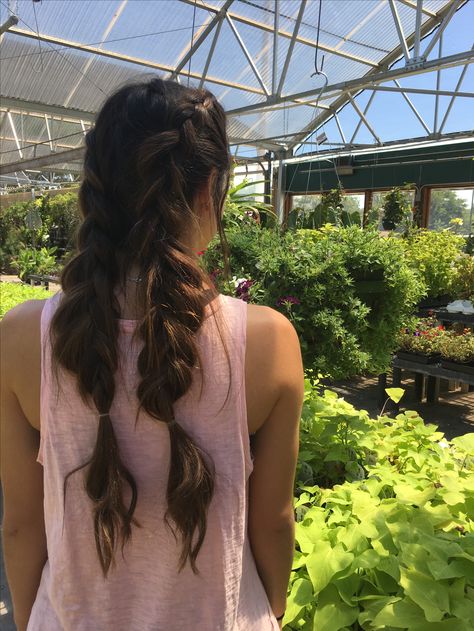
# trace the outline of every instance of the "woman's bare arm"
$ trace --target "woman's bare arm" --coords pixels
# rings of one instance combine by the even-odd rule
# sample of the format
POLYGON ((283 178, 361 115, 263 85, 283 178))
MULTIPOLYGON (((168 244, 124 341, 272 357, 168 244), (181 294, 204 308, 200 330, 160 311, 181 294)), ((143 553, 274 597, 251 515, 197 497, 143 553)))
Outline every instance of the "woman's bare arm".
POLYGON ((299 340, 293 326, 284 316, 267 308, 258 315, 266 321, 264 326, 265 336, 251 336, 250 343, 259 339, 258 348, 249 349, 249 355, 259 362, 260 379, 272 383, 262 398, 268 404, 272 395, 274 402, 263 423, 256 433, 253 440, 254 458, 254 468, 250 479, 249 514, 249 536, 258 571, 275 615, 279 616, 285 611, 287 590, 294 550, 294 513, 293 508, 294 482, 299 440, 299 423, 304 393, 304 377, 299 340))
POLYGON ((25 631, 40 582, 42 571, 47 559, 47 553, 43 506, 43 468, 36 460, 38 451, 40 434, 31 424, 26 414, 33 416, 33 411, 39 407, 39 386, 40 354, 39 323, 43 302, 31 301, 15 308, 6 315, 0 326, 1 349, 0 440, 0 471, 4 501, 4 515, 2 527, 2 543, 7 577, 12 597, 15 621, 18 631, 25 631))

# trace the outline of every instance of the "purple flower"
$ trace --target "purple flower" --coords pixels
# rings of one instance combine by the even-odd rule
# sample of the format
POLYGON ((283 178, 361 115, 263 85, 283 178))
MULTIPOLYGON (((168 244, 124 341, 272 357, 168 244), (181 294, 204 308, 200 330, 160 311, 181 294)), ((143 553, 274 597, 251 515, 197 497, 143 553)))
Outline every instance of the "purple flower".
POLYGON ((235 292, 237 297, 245 301, 245 302, 249 302, 250 298, 249 291, 251 287, 255 281, 251 280, 243 280, 238 283, 235 292))
POLYGON ((276 303, 277 306, 282 306, 288 303, 297 305, 301 304, 300 300, 293 296, 286 296, 279 298, 276 303))
POLYGON ((420 337, 420 333, 419 331, 415 331, 414 334, 414 336, 418 337, 419 335, 420 337))

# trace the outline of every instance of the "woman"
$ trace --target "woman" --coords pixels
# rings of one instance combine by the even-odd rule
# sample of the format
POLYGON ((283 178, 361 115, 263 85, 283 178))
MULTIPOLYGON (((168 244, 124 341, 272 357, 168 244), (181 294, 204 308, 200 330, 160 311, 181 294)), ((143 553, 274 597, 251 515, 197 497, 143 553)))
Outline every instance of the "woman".
POLYGON ((107 100, 87 136, 83 178, 79 198, 83 221, 79 230, 77 255, 63 268, 62 291, 46 301, 29 301, 8 312, 2 324, 2 449, 1 470, 5 507, 3 530, 4 555, 18 631, 142 631, 198 629, 202 631, 263 631, 281 628, 294 543, 292 496, 298 445, 298 423, 303 399, 303 375, 299 343, 293 326, 278 312, 217 294, 201 269, 197 255, 218 231, 222 239, 221 215, 229 181, 230 161, 223 109, 210 93, 155 79, 123 87, 107 100), (248 435, 254 435, 251 454, 248 435))

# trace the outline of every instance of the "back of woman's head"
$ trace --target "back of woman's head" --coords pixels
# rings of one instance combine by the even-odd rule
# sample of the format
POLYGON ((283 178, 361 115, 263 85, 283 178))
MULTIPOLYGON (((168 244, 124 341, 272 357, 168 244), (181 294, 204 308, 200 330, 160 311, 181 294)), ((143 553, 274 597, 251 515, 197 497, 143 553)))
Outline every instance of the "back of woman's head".
POLYGON ((156 79, 124 86, 107 100, 98 115, 95 126, 86 134, 86 149, 79 201, 83 219, 77 238, 77 254, 64 268, 61 279, 63 295, 52 321, 53 360, 76 377, 80 394, 98 415, 97 441, 91 459, 65 476, 64 495, 69 475, 86 466, 86 490, 93 503, 96 547, 104 576, 114 562, 116 545, 120 539, 123 547, 130 537, 132 524, 137 498, 136 482, 121 459, 110 414, 115 392, 115 375, 118 365, 118 321, 121 314, 116 290, 125 287, 132 268, 141 281, 136 284, 136 299, 140 314, 136 333, 144 343, 136 364, 140 379, 137 390, 138 406, 158 421, 169 424, 171 459, 167 491, 168 506, 165 520, 182 545, 180 569, 189 561, 194 572, 206 530, 206 515, 214 490, 213 463, 174 419, 173 405, 191 386, 194 366, 201 365, 195 337, 204 319, 206 299, 203 286, 207 279, 190 247, 200 222, 196 209, 196 199, 208 190, 210 211, 222 239, 221 212, 229 180, 230 161, 224 111, 210 92, 182 87, 177 83, 156 79), (131 486, 132 500, 127 508, 123 501, 123 484, 131 486))

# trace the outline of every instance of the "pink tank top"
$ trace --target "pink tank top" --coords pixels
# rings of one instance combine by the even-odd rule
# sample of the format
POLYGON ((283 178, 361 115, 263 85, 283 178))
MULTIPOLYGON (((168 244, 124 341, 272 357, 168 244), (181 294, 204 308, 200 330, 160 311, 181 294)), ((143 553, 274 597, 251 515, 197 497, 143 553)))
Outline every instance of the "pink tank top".
MULTIPOLYGON (((125 546, 123 559, 119 548, 116 557, 116 565, 104 580, 99 563, 94 540, 91 503, 83 487, 84 469, 69 476, 65 506, 63 510, 63 480, 67 473, 88 460, 95 444, 98 418, 82 401, 71 376, 61 370, 58 389, 52 370, 49 337, 49 324, 61 294, 57 294, 45 302, 41 322, 42 358, 41 381, 41 441, 37 459, 44 467, 44 509, 48 556, 26 631, 184 631, 192 628, 201 631, 276 631, 278 626, 257 571, 247 535, 248 480, 252 467, 246 417, 245 375, 246 303, 235 298, 220 296, 211 304, 222 313, 232 373, 230 396, 223 408, 229 385, 228 365, 209 305, 197 339, 203 365, 204 383, 200 398, 200 379, 195 379, 191 388, 175 405, 176 419, 213 460, 216 472, 215 494, 209 510, 206 538, 197 560, 199 575, 194 575, 188 565, 180 574, 177 570, 180 547, 164 524, 169 457, 169 439, 167 427, 142 412, 135 427, 138 343, 131 340, 136 321, 120 319, 118 340, 120 359, 116 379, 116 395, 111 411, 111 418, 122 456, 137 483, 138 499, 135 515, 143 528, 132 528, 132 538, 125 546)), ((127 507, 131 494, 127 486, 124 494, 127 507)))

